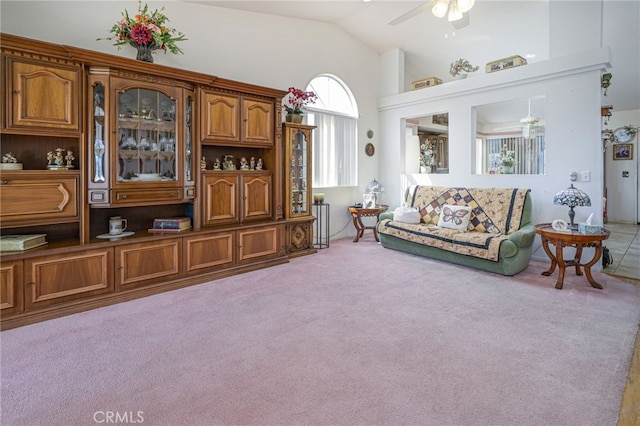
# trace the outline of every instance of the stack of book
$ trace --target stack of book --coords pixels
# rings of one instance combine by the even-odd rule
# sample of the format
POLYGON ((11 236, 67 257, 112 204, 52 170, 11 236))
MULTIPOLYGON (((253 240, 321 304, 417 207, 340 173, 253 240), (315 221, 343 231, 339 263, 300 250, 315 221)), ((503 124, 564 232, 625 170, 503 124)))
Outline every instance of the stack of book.
POLYGON ((147 231, 151 232, 179 232, 187 230, 192 227, 190 217, 173 217, 169 218, 159 218, 154 220, 152 228, 147 231))
POLYGON ((46 237, 47 234, 31 234, 29 235, 6 235, 0 236, 0 252, 19 251, 23 251, 47 244, 46 237))

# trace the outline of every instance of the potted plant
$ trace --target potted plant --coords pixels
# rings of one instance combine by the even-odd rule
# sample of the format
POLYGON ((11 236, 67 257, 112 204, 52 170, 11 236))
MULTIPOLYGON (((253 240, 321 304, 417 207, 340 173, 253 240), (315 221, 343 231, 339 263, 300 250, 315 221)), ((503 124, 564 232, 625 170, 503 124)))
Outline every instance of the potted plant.
POLYGON ((303 112, 302 107, 306 105, 315 103, 317 96, 313 91, 304 91, 294 87, 290 87, 287 95, 283 100, 283 106, 287 113, 286 118, 286 122, 292 122, 301 123, 303 112))
POLYGON ((480 67, 471 65, 469 61, 465 59, 461 58, 454 62, 450 66, 450 74, 454 77, 462 78, 466 78, 468 73, 477 71, 480 67))

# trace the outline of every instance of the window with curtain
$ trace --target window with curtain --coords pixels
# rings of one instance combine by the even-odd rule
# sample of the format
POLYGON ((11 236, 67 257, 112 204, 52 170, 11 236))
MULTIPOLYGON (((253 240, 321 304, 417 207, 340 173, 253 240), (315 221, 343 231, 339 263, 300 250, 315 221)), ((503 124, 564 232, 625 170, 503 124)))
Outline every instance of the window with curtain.
POLYGON ((500 173, 501 167, 501 156, 504 151, 509 152, 515 159, 515 164, 513 168, 513 173, 518 174, 545 174, 545 141, 544 134, 540 134, 532 138, 525 138, 520 135, 506 136, 493 136, 476 139, 476 149, 478 154, 476 158, 476 173, 481 174, 487 174, 500 173))
POLYGON ((313 135, 313 187, 336 187, 357 186, 357 123, 358 113, 355 99, 346 84, 334 76, 325 74, 314 78, 307 87, 305 91, 312 91, 317 94, 318 100, 313 104, 306 107, 306 124, 317 126, 313 135))

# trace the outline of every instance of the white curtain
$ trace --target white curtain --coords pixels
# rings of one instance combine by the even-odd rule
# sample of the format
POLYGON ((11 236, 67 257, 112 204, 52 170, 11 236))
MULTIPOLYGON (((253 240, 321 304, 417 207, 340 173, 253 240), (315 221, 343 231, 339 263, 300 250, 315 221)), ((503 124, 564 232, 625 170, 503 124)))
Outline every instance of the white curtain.
POLYGON ((339 115, 316 112, 308 112, 307 117, 307 123, 318 127, 314 130, 313 143, 313 187, 326 187, 357 186, 357 122, 355 118, 339 115))

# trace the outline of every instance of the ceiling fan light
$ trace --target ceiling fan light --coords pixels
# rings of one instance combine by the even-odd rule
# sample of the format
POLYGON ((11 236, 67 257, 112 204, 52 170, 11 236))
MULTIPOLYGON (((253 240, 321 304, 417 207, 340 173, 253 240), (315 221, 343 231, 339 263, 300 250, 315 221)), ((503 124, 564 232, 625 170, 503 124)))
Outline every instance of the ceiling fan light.
POLYGON ((432 13, 437 17, 440 18, 444 17, 448 9, 449 4, 448 0, 437 0, 434 5, 432 9, 432 13))
POLYGON ((461 12, 464 13, 468 12, 474 5, 475 4, 475 0, 457 0, 457 4, 461 12))
POLYGON ((449 10, 448 21, 451 22, 459 20, 463 18, 463 14, 458 7, 457 2, 456 0, 453 0, 450 6, 449 10))

